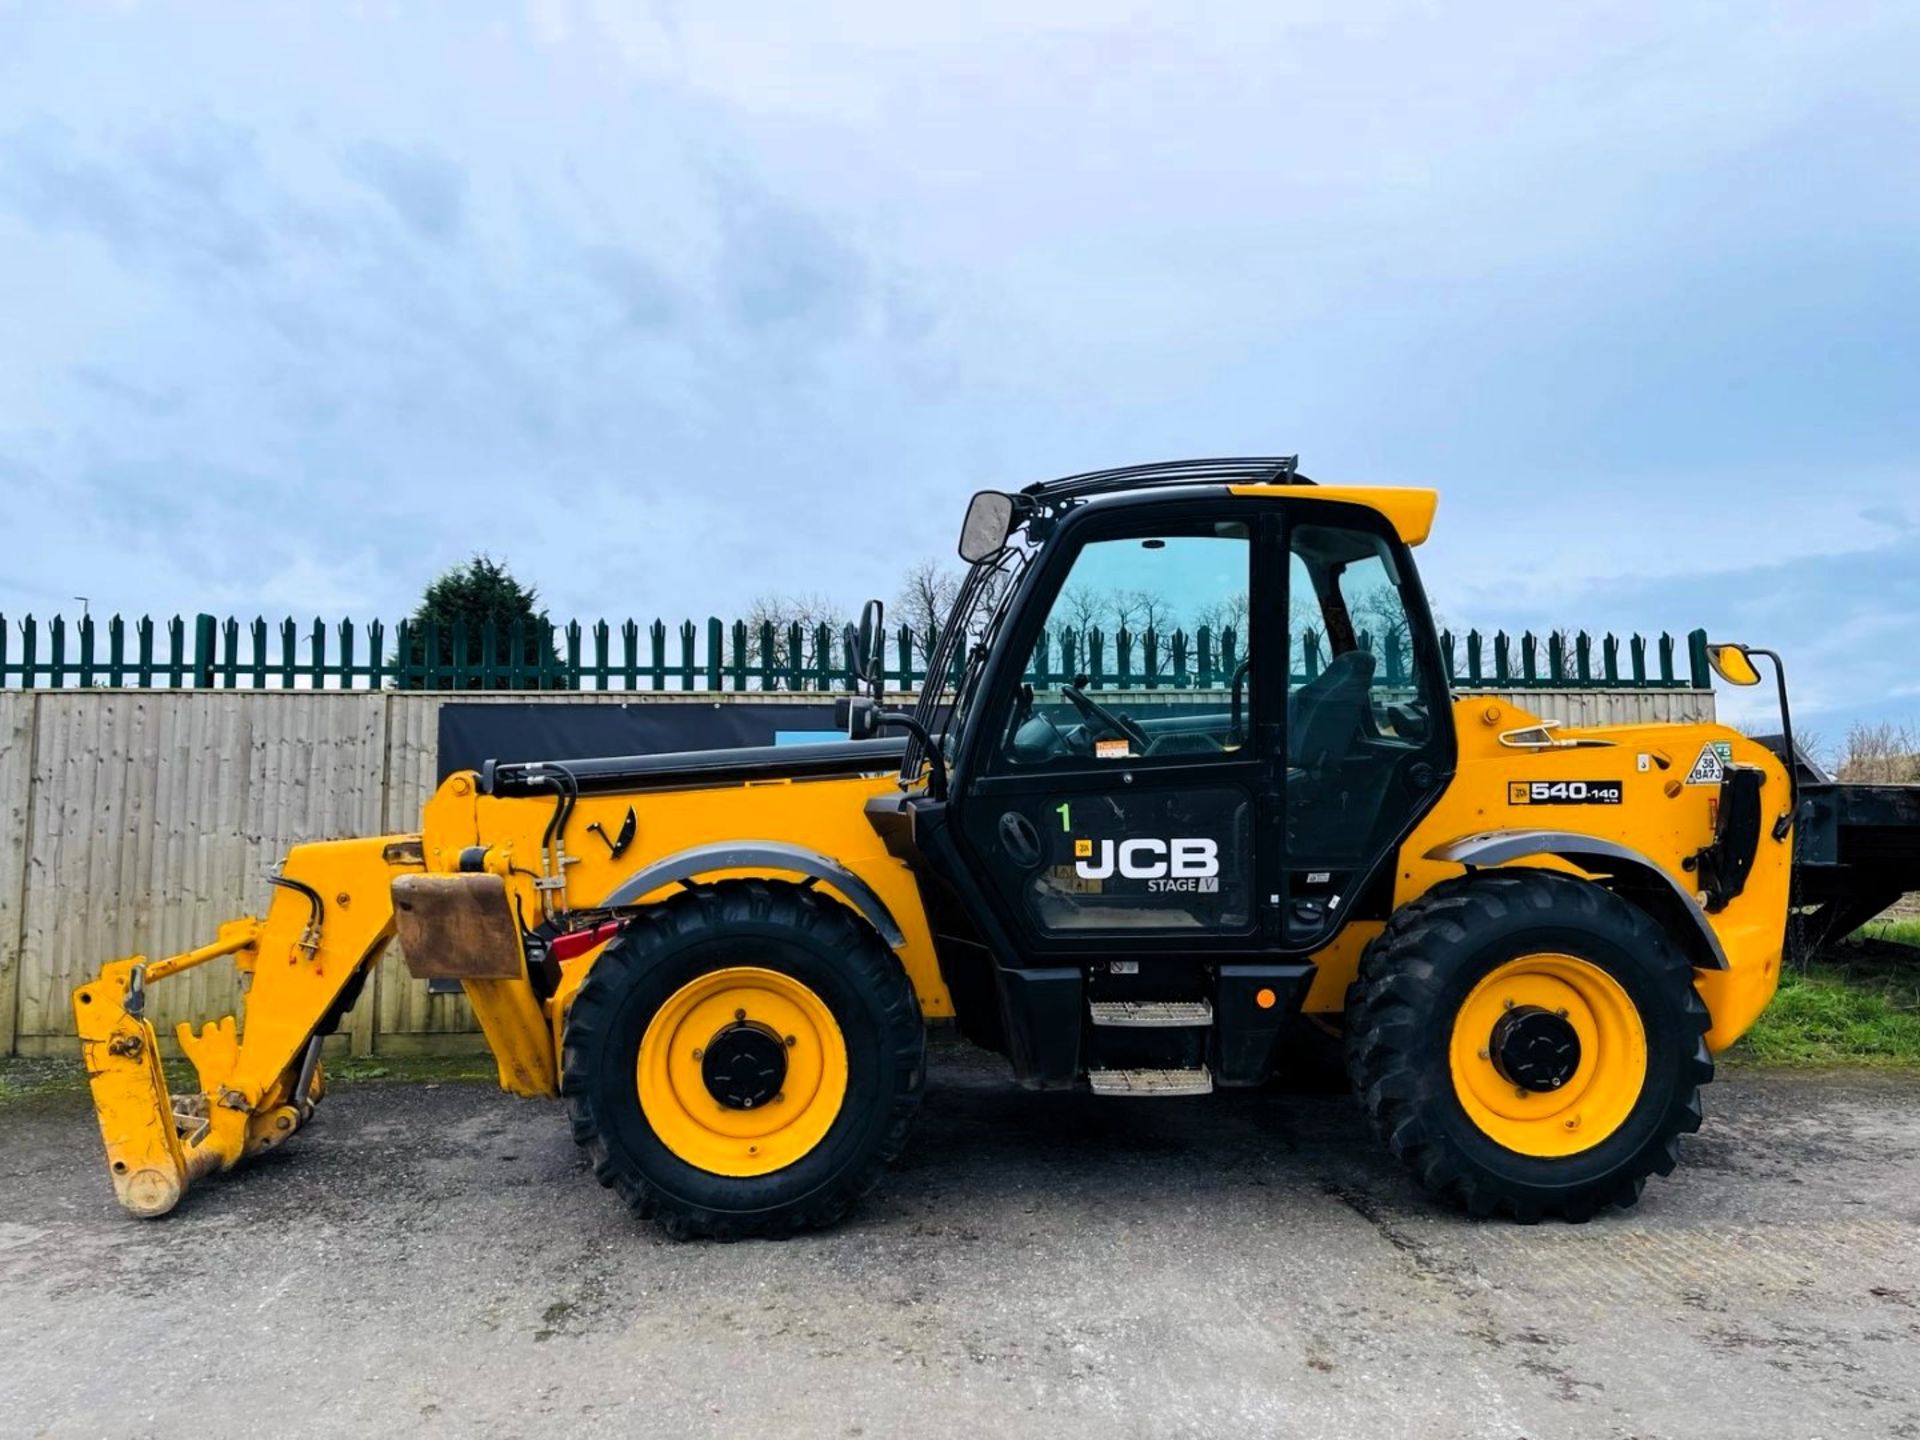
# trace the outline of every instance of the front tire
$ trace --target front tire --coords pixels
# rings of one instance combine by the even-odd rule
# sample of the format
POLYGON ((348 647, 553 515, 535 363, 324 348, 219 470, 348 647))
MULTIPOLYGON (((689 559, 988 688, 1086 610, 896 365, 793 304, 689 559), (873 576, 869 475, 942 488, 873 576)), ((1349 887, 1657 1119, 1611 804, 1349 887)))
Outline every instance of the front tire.
POLYGON ((1700 1089, 1714 1074, 1704 1038, 1709 1023, 1687 959, 1648 914, 1592 882, 1556 872, 1517 869, 1482 872, 1442 883, 1398 912, 1368 949, 1347 998, 1347 1061, 1354 1088, 1385 1145, 1436 1195, 1475 1215, 1505 1213, 1527 1223, 1551 1215, 1580 1222, 1604 1207, 1633 1205, 1650 1173, 1669 1174, 1677 1163, 1678 1137, 1701 1125, 1700 1089))
POLYGON ((885 1165, 899 1154, 920 1101, 924 1075, 924 1026, 912 987, 896 957, 867 926, 836 902, 808 888, 751 879, 693 888, 641 913, 595 962, 572 1005, 564 1038, 562 1080, 576 1139, 591 1155, 595 1174, 642 1218, 654 1220, 676 1238, 772 1236, 833 1224, 876 1184, 885 1165))

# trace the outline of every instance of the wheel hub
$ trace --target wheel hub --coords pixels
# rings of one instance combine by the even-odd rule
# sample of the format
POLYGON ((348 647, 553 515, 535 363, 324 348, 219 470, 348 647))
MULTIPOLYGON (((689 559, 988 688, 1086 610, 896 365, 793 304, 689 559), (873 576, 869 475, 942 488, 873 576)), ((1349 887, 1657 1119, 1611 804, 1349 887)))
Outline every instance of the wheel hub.
POLYGON ((1534 1093, 1547 1093, 1563 1088, 1578 1070, 1582 1055, 1579 1034, 1563 1012, 1557 1013, 1539 1006, 1522 1005, 1504 1012, 1493 1028, 1488 1051, 1498 1073, 1512 1085, 1534 1093))
POLYGON ((720 1030, 705 1047, 701 1059, 701 1075, 706 1088, 716 1101, 729 1109, 750 1110, 764 1106, 780 1094, 787 1075, 787 1048, 780 1037, 763 1025, 740 1020, 720 1030))

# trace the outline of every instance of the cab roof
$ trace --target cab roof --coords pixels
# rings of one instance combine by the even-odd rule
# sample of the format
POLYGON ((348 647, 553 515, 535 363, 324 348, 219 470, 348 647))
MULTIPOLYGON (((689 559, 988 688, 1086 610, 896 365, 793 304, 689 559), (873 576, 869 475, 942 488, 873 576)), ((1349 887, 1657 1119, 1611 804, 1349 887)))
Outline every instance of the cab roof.
POLYGON ((1028 486, 1020 493, 1043 502, 1075 499, 1169 486, 1202 487, 1219 484, 1235 495, 1282 497, 1302 502, 1359 505, 1383 515, 1406 544, 1419 545, 1430 535, 1438 497, 1434 489, 1319 485, 1298 471, 1298 456, 1224 457, 1159 462, 1084 473, 1028 486))

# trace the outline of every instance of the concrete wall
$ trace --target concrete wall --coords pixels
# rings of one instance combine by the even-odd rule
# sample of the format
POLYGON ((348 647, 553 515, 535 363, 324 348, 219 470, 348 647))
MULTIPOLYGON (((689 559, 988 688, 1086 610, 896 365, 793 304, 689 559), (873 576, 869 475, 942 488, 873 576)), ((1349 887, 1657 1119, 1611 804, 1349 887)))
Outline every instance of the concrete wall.
MULTIPOLYGON (((713 705, 756 701, 759 694, 428 694, 387 692, 95 690, 0 691, 0 989, 0 1054, 61 1052, 73 1045, 69 993, 105 960, 138 952, 158 958, 211 939, 219 922, 266 906, 266 870, 296 841, 409 831, 435 784, 439 706, 447 701, 713 705)), ((397 949, 391 949, 348 1022, 344 1044, 365 1055, 470 1046, 475 1025, 462 995, 434 995, 408 974, 397 949)), ((1586 724, 1713 718, 1712 694, 1693 691, 1533 691, 1505 697, 1548 717, 1586 724)), ((230 964, 215 962, 153 989, 149 1013, 169 1041, 174 1022, 236 1012, 241 996, 230 964)))

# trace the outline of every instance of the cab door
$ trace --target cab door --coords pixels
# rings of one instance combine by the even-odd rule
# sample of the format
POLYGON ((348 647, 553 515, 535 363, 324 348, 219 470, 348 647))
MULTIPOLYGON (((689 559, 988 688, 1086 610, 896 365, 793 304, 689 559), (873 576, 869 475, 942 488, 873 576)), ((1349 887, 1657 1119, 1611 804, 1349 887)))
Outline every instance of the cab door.
POLYGON ((960 838, 991 903, 1025 955, 1070 958, 1257 948, 1277 890, 1279 815, 1268 716, 1274 702, 1259 679, 1262 609, 1277 609, 1283 575, 1278 521, 1241 502, 1188 502, 1093 515, 1061 533, 1058 557, 1013 614, 1003 661, 969 733, 956 817, 960 838))
POLYGON ((1285 897, 1281 940, 1289 950, 1326 943, 1354 914, 1374 875, 1396 853, 1401 840, 1443 791, 1456 763, 1450 697, 1434 631, 1410 553, 1381 515, 1359 506, 1293 501, 1286 508, 1289 637, 1282 769, 1284 845, 1280 890, 1285 897))

